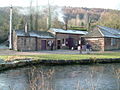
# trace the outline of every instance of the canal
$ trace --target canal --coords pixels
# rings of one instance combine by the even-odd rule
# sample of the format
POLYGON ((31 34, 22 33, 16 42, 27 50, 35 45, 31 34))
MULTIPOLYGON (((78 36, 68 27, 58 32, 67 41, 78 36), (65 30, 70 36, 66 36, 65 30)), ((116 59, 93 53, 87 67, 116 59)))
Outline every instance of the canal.
POLYGON ((41 65, 25 67, 23 68, 19 68, 2 72, 0 74, 0 90, 120 90, 120 65, 119 63, 117 64, 103 64, 85 65, 73 65, 55 66, 41 66, 41 65))

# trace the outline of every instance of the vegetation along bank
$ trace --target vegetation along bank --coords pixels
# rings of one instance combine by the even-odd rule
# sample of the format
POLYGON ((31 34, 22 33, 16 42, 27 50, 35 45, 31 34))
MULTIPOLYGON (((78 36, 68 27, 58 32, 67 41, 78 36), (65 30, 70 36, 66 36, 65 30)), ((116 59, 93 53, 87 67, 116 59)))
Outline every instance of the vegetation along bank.
POLYGON ((29 55, 23 56, 25 55, 19 55, 15 56, 15 55, 11 56, 3 55, 5 56, 0 56, 0 68, 1 72, 2 70, 14 68, 19 67, 30 65, 42 64, 45 65, 69 65, 78 64, 82 65, 87 64, 91 64, 106 63, 120 63, 120 53, 116 52, 117 53, 113 52, 115 53, 98 53, 94 54, 74 55, 69 55, 65 54, 67 55, 61 54, 55 54, 39 55, 29 55))

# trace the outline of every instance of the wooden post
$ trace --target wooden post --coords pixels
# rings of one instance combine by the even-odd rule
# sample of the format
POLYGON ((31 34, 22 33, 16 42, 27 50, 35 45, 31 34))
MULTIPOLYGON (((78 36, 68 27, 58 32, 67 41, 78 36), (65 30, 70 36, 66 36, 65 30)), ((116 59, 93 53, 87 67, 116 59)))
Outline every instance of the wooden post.
POLYGON ((9 49, 12 49, 12 5, 10 8, 10 21, 9 34, 9 49))
POLYGON ((79 42, 80 54, 82 54, 82 46, 81 37, 79 41, 79 42))

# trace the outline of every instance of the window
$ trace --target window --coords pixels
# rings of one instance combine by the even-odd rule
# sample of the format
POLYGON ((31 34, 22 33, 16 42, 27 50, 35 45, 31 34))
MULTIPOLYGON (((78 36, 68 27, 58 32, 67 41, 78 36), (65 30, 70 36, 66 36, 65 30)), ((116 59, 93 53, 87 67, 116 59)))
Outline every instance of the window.
POLYGON ((112 38, 111 39, 111 46, 116 45, 116 39, 112 38))

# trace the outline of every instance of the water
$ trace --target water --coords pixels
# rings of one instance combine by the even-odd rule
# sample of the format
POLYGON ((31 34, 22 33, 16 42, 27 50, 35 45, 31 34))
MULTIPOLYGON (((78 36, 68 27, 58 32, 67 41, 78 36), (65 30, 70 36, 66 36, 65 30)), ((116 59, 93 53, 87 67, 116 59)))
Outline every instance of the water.
POLYGON ((0 73, 0 90, 120 90, 120 64, 100 64, 98 65, 77 65, 59 66, 40 66, 42 65, 37 66, 33 66, 29 67, 21 68, 0 73))

